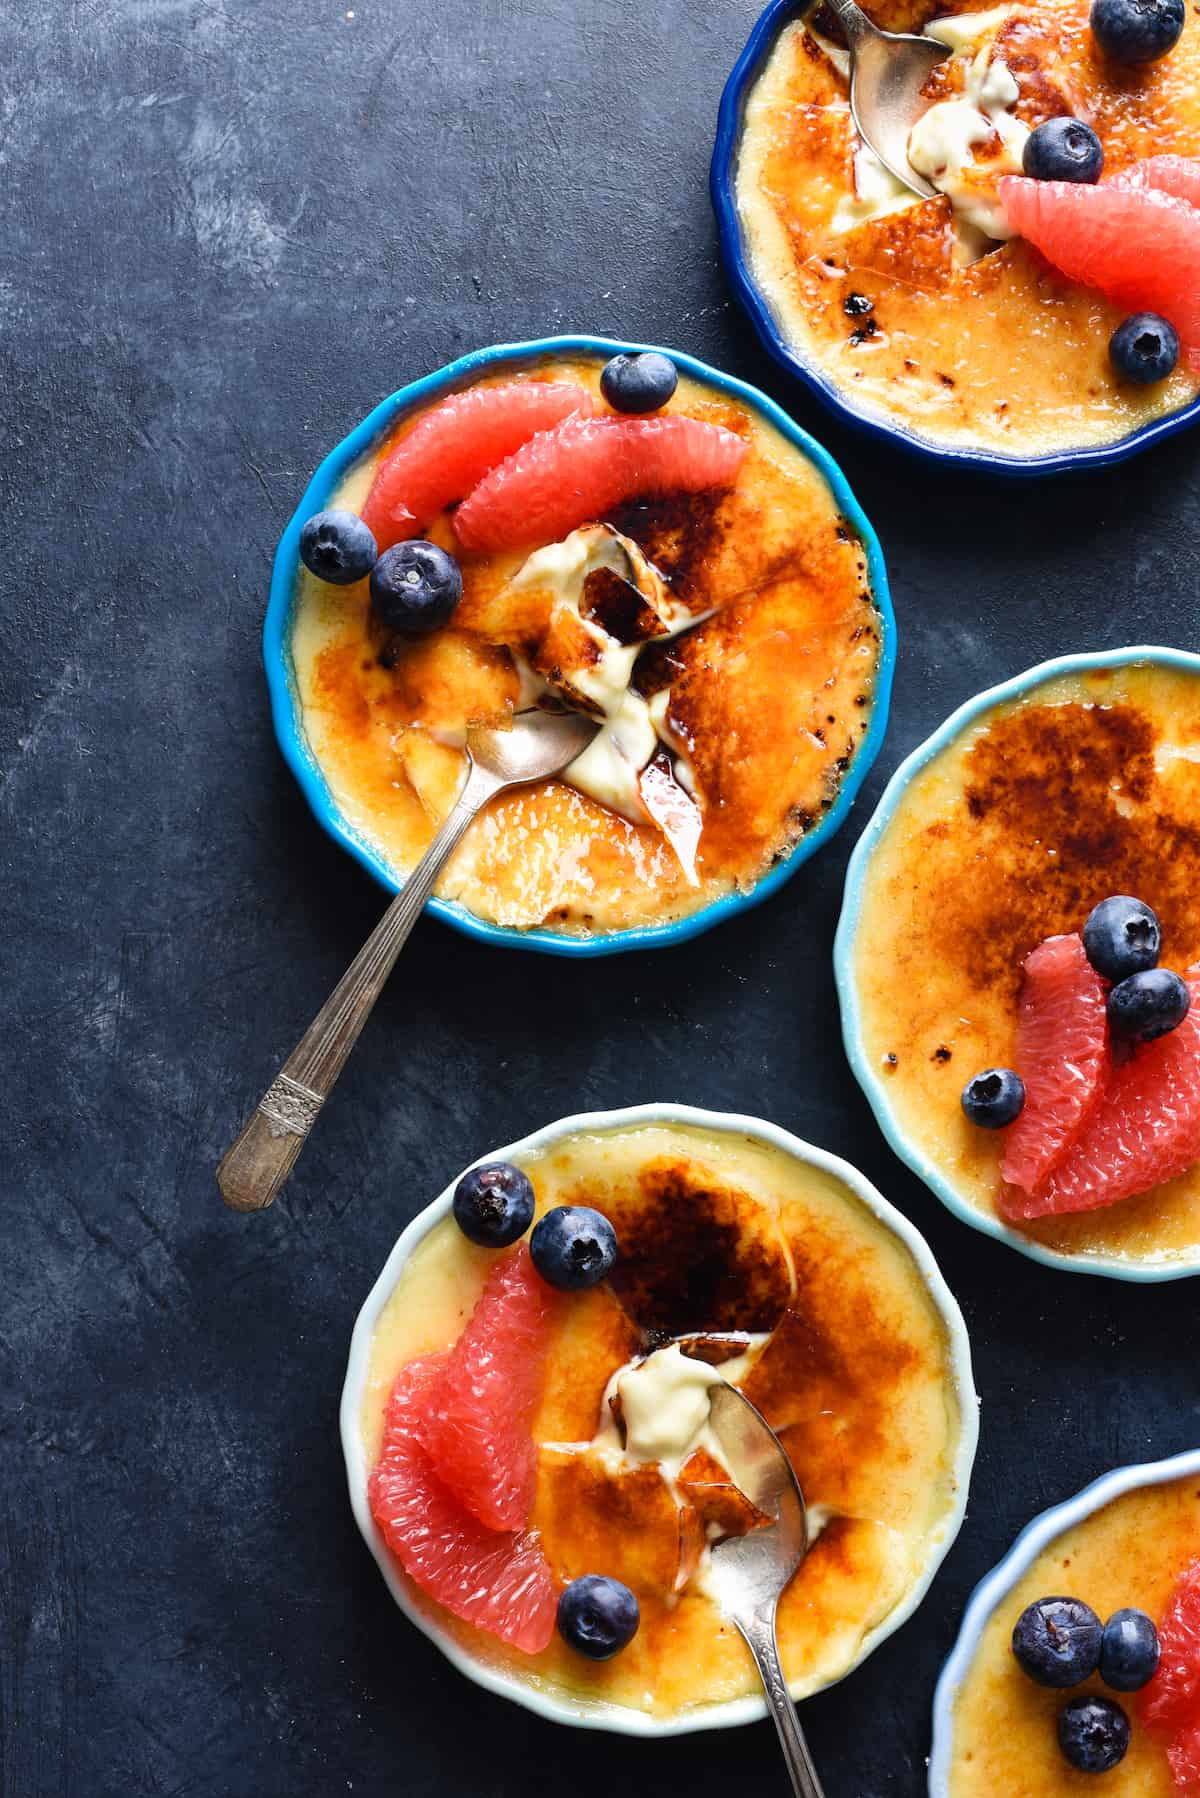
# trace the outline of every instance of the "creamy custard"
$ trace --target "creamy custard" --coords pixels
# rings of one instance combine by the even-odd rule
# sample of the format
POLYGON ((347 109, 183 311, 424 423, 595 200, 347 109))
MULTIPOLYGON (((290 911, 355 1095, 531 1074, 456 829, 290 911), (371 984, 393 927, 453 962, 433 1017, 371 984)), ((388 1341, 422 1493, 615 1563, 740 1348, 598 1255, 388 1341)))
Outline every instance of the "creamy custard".
MULTIPOLYGON (((880 625, 862 543, 838 510, 825 478, 758 410, 684 377, 669 409, 738 431, 750 449, 733 490, 622 506, 608 521, 615 531, 575 532, 569 541, 502 554, 468 555, 445 513, 426 532, 461 560, 465 595, 450 625, 419 642, 388 643, 370 613, 365 583, 334 589, 299 570, 290 645, 305 734, 341 814, 399 879, 412 868, 450 808, 463 780, 465 729, 470 722, 500 722, 549 686, 603 716, 604 730, 571 777, 504 794, 487 807, 449 863, 436 890, 486 919, 513 928, 547 927, 579 935, 671 922, 734 890, 746 891, 826 815, 869 727, 880 653, 880 625), (627 647, 585 609, 581 582, 599 566, 629 568, 631 555, 639 570, 648 640, 627 647), (671 771, 651 813, 638 803, 635 761, 661 752, 671 771)), ((349 474, 331 505, 360 508, 385 444, 349 474)), ((597 394, 601 361, 552 361, 525 374, 577 380, 597 394)))
MULTIPOLYGON (((533 1426, 540 1466, 532 1520, 557 1578, 606 1572, 634 1588, 642 1624, 631 1645, 608 1664, 587 1663, 557 1639, 538 1656, 521 1655, 443 1611, 406 1581, 414 1602, 477 1658, 568 1698, 617 1704, 664 1717, 757 1691, 757 1676, 741 1639, 710 1597, 703 1576, 706 1543, 715 1533, 748 1526, 706 1430, 707 1388, 719 1377, 739 1383, 777 1429, 799 1474, 819 1535, 781 1605, 779 1638, 793 1694, 809 1694, 850 1671, 943 1553, 958 1516, 960 1447, 967 1428, 946 1324, 907 1248, 842 1182, 750 1138, 673 1124, 574 1135, 521 1160, 535 1186, 539 1213, 554 1204, 587 1201, 613 1219, 621 1250, 611 1283, 563 1304, 548 1354, 545 1392, 533 1426), (618 1437, 610 1406, 615 1380, 634 1407, 632 1436, 618 1437), (640 1376, 631 1364, 658 1344, 640 1376)), ((492 1262, 446 1219, 419 1243, 378 1320, 360 1421, 368 1465, 378 1458, 386 1398, 399 1369, 414 1356, 451 1343, 468 1317, 492 1262)))
POLYGON ((959 53, 935 70, 926 88, 933 112, 917 132, 918 160, 945 193, 926 201, 907 194, 860 144, 850 118, 845 54, 820 27, 834 28, 823 12, 784 25, 749 93, 735 174, 735 196, 752 274, 795 353, 830 382, 844 403, 939 446, 1025 458, 1114 441, 1192 401, 1200 384, 1185 368, 1149 389, 1118 380, 1108 361, 1108 341, 1122 314, 1095 292, 1061 278, 1023 241, 990 242, 1003 226, 994 200, 997 177, 1017 167, 1025 132, 1050 117, 1071 114, 1093 125, 1103 142, 1108 174, 1158 152, 1200 155, 1200 21, 1189 11, 1182 38, 1170 55, 1151 67, 1118 70, 1101 56, 1090 33, 1088 0, 1049 0, 953 14, 921 0, 878 0, 866 10, 884 28, 937 34, 959 53))
MULTIPOLYGON (((987 1216, 995 1215, 1004 1135, 967 1124, 959 1095, 967 1079, 988 1066, 1013 1065, 1022 959, 1047 935, 1080 930, 1092 906, 1111 894, 1134 893, 1156 909, 1163 928, 1163 964, 1183 971, 1200 957, 1200 675, 1147 662, 1056 677, 979 716, 912 778, 863 870, 861 909, 853 941, 852 968, 863 1051, 883 1086, 883 1102, 909 1145, 926 1158, 965 1202, 987 1216)), ((1019 1226, 1034 1240, 1064 1254, 1164 1265, 1200 1261, 1200 1167, 1153 1191, 1101 1210, 1019 1226)))
MULTIPOLYGON (((1102 1619, 1129 1605, 1160 1619, 1179 1572, 1200 1553, 1200 1482, 1194 1477, 1133 1490, 1089 1516, 1052 1542, 990 1617, 953 1704, 952 1738, 947 1790, 950 1798, 1058 1798, 1060 1794, 1101 1790, 1118 1798, 1173 1798, 1175 1791, 1164 1748, 1136 1723, 1137 1695, 1116 1695, 1134 1721, 1129 1751, 1123 1761, 1101 1779, 1072 1770, 1058 1752, 1056 1716, 1069 1694, 1039 1688, 1021 1673, 1010 1650, 1012 1628, 1026 1605, 1049 1595, 1071 1595, 1090 1605, 1102 1619)), ((1111 1697, 1097 1677, 1079 1689, 1111 1697)))

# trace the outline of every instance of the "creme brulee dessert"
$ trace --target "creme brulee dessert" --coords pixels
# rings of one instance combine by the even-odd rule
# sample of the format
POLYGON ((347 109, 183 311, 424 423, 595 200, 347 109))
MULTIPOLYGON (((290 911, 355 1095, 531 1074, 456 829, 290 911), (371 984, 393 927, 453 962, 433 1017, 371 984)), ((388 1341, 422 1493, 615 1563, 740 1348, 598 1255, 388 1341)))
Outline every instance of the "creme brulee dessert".
POLYGON ((866 1066, 868 1095, 914 1165, 987 1220, 999 1218, 1045 1249, 1080 1260, 1185 1270, 1200 1260, 1200 1007, 1153 1042, 1124 1043, 1106 1031, 1116 991, 1089 966, 1086 922, 1100 903, 1119 894, 1156 916, 1162 945, 1150 984, 1185 994, 1200 952, 1200 672, 1158 661, 1134 661, 1052 675, 975 716, 909 778, 861 869, 856 915, 848 909, 847 1027, 866 1066), (1060 1127, 1077 1134, 1069 1179, 1052 1173, 1045 1207, 1003 1184, 1013 1177, 1011 1129, 982 1127, 968 1115, 970 1082, 983 1070, 1024 1072, 1032 1100, 1035 1076, 1023 1065, 1021 1043, 1047 966, 1073 996, 1062 1009, 1067 1047, 1049 1072, 1052 1109, 1096 1081, 1095 1108, 1060 1127), (1120 1177, 1129 1196, 1106 1203, 1106 1181, 1120 1177), (1170 1175, 1159 1183, 1144 1170, 1165 1165, 1170 1175))
POLYGON ((847 407, 935 447, 1022 459, 1114 442, 1188 404, 1200 391, 1200 367, 1185 357, 1149 368, 1111 338, 1125 316, 1154 301, 1117 305, 1056 269, 1080 272, 1069 256, 1053 265, 1014 230, 1001 195, 1003 177, 1029 174, 1095 184, 1098 173, 1027 160, 1030 134, 1043 127, 1087 133, 1107 183, 1126 181, 1132 166, 1166 151, 1185 159, 1200 154, 1200 23, 1178 5, 1177 41, 1154 62, 1120 63, 1098 43, 1087 0, 1023 0, 981 10, 949 10, 935 0, 877 0, 865 10, 885 30, 928 33, 952 52, 925 84, 929 105, 909 139, 909 161, 939 192, 924 200, 891 174, 855 133, 848 101, 848 60, 834 20, 819 7, 783 25, 749 93, 735 171, 735 196, 750 273, 792 351, 847 407))
MULTIPOLYGON (((818 468, 753 406, 675 371, 666 357, 615 359, 667 365, 672 390, 650 418, 621 416, 601 393, 602 358, 565 355, 491 376, 414 414, 351 471, 330 503, 342 515, 363 513, 387 559, 405 552, 418 529, 461 596, 410 630, 389 628, 396 588, 372 605, 375 575, 335 586, 300 567, 291 626, 291 651, 305 734, 339 811, 399 881, 413 867, 452 805, 464 777, 467 725, 503 723, 515 710, 546 701, 590 712, 600 727, 595 741, 561 778, 501 795, 488 806, 451 859, 436 891, 492 923, 588 935, 680 920, 728 892, 746 892, 827 815, 872 719, 882 634, 865 549, 818 468), (431 456, 470 452, 475 410, 489 409, 488 428, 519 440, 527 414, 543 427, 467 493, 453 472, 415 495, 428 436, 431 456), (394 471, 412 443, 415 472, 394 471), (621 459, 637 435, 635 467, 621 459), (568 410, 548 429, 544 413, 568 410)), ((414 561, 403 578, 425 578, 414 561)))
MULTIPOLYGON (((375 1325, 360 1418, 374 1514, 416 1608, 478 1661, 576 1704, 617 1705, 666 1719, 759 1690, 750 1656, 707 1582, 711 1542, 763 1522, 735 1487, 707 1421, 708 1393, 716 1380, 734 1381, 779 1433, 804 1488, 815 1542, 781 1602, 781 1655, 793 1695, 809 1694, 848 1673, 911 1602, 947 1549, 958 1525, 974 1432, 974 1400, 948 1322, 907 1245, 841 1180, 750 1136, 674 1123, 582 1130, 498 1165, 510 1191, 529 1182, 530 1247, 474 1246, 452 1214, 434 1225, 413 1251, 375 1325), (514 1436, 497 1425, 512 1457, 514 1439, 533 1443, 523 1510, 505 1494, 485 1515, 525 1533, 503 1538, 519 1569, 494 1566, 476 1525, 434 1522, 432 1533, 468 1535, 487 1572, 459 1581, 460 1611, 480 1615, 481 1586, 494 1579, 507 1595, 488 1610, 484 1628, 434 1602, 443 1567, 426 1579, 427 1519, 442 1520, 441 1474, 426 1461, 418 1503, 395 1487, 396 1394, 422 1370, 450 1366, 452 1389, 432 1407, 443 1418, 478 1392, 452 1356, 489 1329, 487 1366, 509 1354, 507 1332, 520 1331, 511 1379, 543 1357, 528 1420, 514 1436), (529 1285, 560 1280, 543 1238, 563 1218, 586 1216, 611 1239, 606 1277, 584 1290, 563 1290, 531 1322, 529 1285), (637 1632, 606 1660, 573 1647, 561 1594, 595 1578, 620 1592, 637 1632), (544 1622, 523 1628, 540 1580, 544 1622)), ((511 1380, 496 1389, 450 1454, 476 1460, 511 1380)))
MULTIPOLYGON (((1197 1788, 1189 1779, 1174 1780, 1169 1754, 1174 1728, 1156 1715, 1167 1708, 1155 1684, 1156 1645, 1149 1629, 1149 1658, 1141 1668, 1134 1666, 1115 1688, 1104 1679, 1104 1664, 1075 1684, 1068 1669, 1056 1690, 1026 1675, 1013 1651, 1013 1629, 1030 1607, 1051 1596, 1070 1595, 1103 1623, 1117 1613, 1136 1610, 1162 1633, 1162 1663, 1176 1662, 1170 1613, 1180 1577, 1191 1584, 1200 1552, 1200 1485, 1195 1476, 1134 1488, 1090 1514, 1052 1540, 986 1621, 971 1661, 953 1697, 951 1731, 943 1779, 933 1783, 940 1798, 1051 1798, 1092 1789, 1097 1772, 1102 1772, 1101 1790, 1121 1798, 1168 1798, 1197 1788), (1105 1711, 1117 1706, 1126 1715, 1114 1751, 1127 1743, 1113 1765, 1089 1771, 1069 1764, 1059 1744, 1057 1720, 1067 1703, 1080 1698, 1098 1700, 1105 1711)), ((1185 1706, 1200 1720, 1200 1704, 1185 1706)))

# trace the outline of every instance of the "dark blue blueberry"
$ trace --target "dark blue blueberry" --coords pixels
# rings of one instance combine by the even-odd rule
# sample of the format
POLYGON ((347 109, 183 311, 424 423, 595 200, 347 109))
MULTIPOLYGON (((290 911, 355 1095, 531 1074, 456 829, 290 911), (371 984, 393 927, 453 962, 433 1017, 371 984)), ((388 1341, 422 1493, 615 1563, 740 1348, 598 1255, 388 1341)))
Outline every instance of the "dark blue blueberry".
POLYGON ((617 355, 606 364, 601 375, 601 386, 604 397, 610 406, 617 412, 639 414, 655 411, 667 404, 676 390, 678 376, 675 364, 666 356, 656 351, 617 355))
POLYGON ((560 1598, 557 1611, 557 1627, 564 1640, 575 1650, 588 1658, 599 1661, 609 1659, 626 1646, 638 1630, 640 1619, 639 1601, 627 1586, 609 1576, 585 1575, 568 1584, 560 1598))
POLYGON ((969 1121, 986 1128, 1001 1128, 1013 1122, 1023 1109, 1026 1095, 1023 1081, 1015 1071, 1007 1068, 996 1068, 982 1072, 971 1079, 964 1088, 961 1097, 962 1108, 969 1121))
POLYGON ((1158 60, 1173 48, 1181 35, 1185 20, 1185 0, 1092 0, 1090 16, 1092 32, 1101 48, 1116 61, 1126 64, 1144 64, 1158 60))
POLYGON ((1171 970, 1153 968, 1128 977, 1113 988, 1108 996, 1107 1013, 1110 1027, 1115 1035, 1130 1041, 1150 1042, 1170 1032, 1182 1022, 1190 1007, 1190 991, 1183 979, 1171 970))
POLYGON ((1109 347, 1110 359, 1116 372, 1125 379, 1138 384, 1149 385, 1165 380, 1173 371, 1178 361, 1180 349, 1178 334, 1167 320, 1155 313, 1143 312, 1132 315, 1121 323, 1112 334, 1109 347))
POLYGON ((494 1162, 470 1169, 457 1184, 453 1199, 453 1215, 461 1231, 473 1242, 485 1247, 498 1248, 508 1246, 524 1234, 533 1219, 535 1199, 532 1183, 522 1170, 506 1162, 494 1162))
POLYGON ((1084 1696, 1069 1701, 1061 1713, 1058 1722, 1058 1739, 1062 1754, 1072 1767, 1085 1773, 1104 1773, 1119 1764, 1126 1754, 1130 1739, 1130 1722, 1125 1712, 1116 1701, 1101 1697, 1084 1696))
POLYGON ((1083 927, 1082 940, 1086 955, 1093 968, 1105 979, 1117 983, 1133 974, 1152 968, 1157 964, 1161 948, 1161 929, 1157 917, 1147 905, 1130 896, 1113 896, 1099 903, 1090 913, 1083 927))
POLYGON ((1098 136, 1090 126, 1070 116, 1059 116, 1046 121, 1036 127, 1026 141, 1023 153, 1023 170, 1026 176, 1039 180, 1050 180, 1092 184, 1098 181, 1104 165, 1104 151, 1098 136))
POLYGON ((457 561, 444 550, 430 542, 416 539, 403 541, 383 553, 376 562, 370 578, 370 595, 377 615, 388 628, 402 636, 421 637, 446 624, 462 597, 462 577, 457 561))
POLYGON ((350 584, 367 576, 375 564, 378 553, 374 535, 359 516, 347 510, 330 509, 311 516, 301 528, 299 552, 304 565, 321 580, 336 585, 350 584))
POLYGON ((532 1259, 538 1272, 547 1283, 562 1290, 575 1291, 592 1287, 606 1276, 616 1259, 617 1241, 612 1225, 601 1213, 588 1206, 562 1206, 547 1212, 534 1229, 530 1243, 532 1259))
POLYGON ((1124 1692, 1139 1690, 1152 1678, 1159 1664, 1160 1648, 1156 1626, 1149 1616, 1136 1608, 1124 1608, 1114 1613, 1104 1626, 1099 1669, 1102 1680, 1112 1689, 1124 1692))
POLYGON ((1102 1635, 1101 1620, 1090 1607, 1071 1597, 1049 1597, 1034 1602, 1022 1613, 1013 1630, 1012 1651, 1023 1671, 1040 1686, 1066 1688, 1081 1683, 1094 1673, 1099 1663, 1102 1635))

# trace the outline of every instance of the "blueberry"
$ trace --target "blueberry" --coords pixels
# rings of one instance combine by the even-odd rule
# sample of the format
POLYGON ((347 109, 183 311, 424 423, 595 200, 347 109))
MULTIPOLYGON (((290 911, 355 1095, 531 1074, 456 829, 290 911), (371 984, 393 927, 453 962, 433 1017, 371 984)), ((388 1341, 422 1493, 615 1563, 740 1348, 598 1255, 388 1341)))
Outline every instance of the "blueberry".
POLYGON ((1136 1042, 1150 1042, 1166 1034, 1178 1026, 1186 1016, 1190 1007, 1190 991, 1183 979, 1171 970, 1153 968, 1132 975, 1113 987, 1108 997, 1107 1012, 1110 1028, 1116 1036, 1136 1042))
POLYGON ((639 1601, 628 1587, 610 1576, 584 1575, 570 1583, 562 1593, 557 1607, 557 1627, 564 1640, 576 1651, 593 1660, 607 1660, 624 1648, 637 1632, 640 1620, 639 1601))
POLYGON ((1117 983, 1132 974, 1152 968, 1157 964, 1161 947, 1161 927, 1155 914, 1147 905, 1130 896, 1114 896, 1100 902, 1090 913, 1083 927, 1082 940, 1086 955, 1093 968, 1106 979, 1117 983))
POLYGON ((1125 1712, 1116 1701, 1101 1697, 1082 1696, 1068 1702, 1058 1719, 1058 1740, 1063 1756, 1073 1768, 1086 1773, 1103 1773, 1116 1766, 1125 1756, 1130 1742, 1130 1722, 1125 1712))
POLYGON ((506 1162, 495 1162, 471 1169, 458 1181, 453 1200, 453 1215, 461 1231, 473 1242, 485 1247, 498 1248, 508 1246, 524 1234, 533 1219, 535 1199, 532 1183, 522 1170, 506 1162))
POLYGON ((1059 116, 1043 122, 1032 131, 1025 144, 1022 163, 1024 175, 1039 180, 1051 180, 1090 184, 1098 181, 1104 165, 1104 152, 1098 136, 1090 126, 1070 116, 1059 116))
POLYGON ((378 552, 374 536, 359 516, 347 510, 330 509, 315 514, 306 521, 301 530, 299 550, 301 560, 312 573, 325 582, 338 585, 349 584, 368 576, 376 561, 378 552))
POLYGON ((1112 1689, 1124 1692, 1139 1690, 1152 1678, 1159 1664, 1160 1648, 1156 1626, 1150 1617, 1138 1609, 1124 1608, 1114 1613, 1104 1626, 1099 1667, 1101 1680, 1112 1689))
POLYGON ((370 594, 375 609, 382 622, 401 636, 420 637, 444 625, 455 611, 463 592, 461 571, 455 559, 437 545, 416 539, 401 542, 383 553, 376 562, 370 578, 370 594))
POLYGON ((535 1268, 547 1283, 562 1290, 575 1291, 592 1287, 605 1277, 616 1259, 617 1245, 615 1233, 609 1220, 593 1208, 586 1206, 562 1206, 547 1212, 534 1229, 529 1245, 535 1268))
POLYGON ((1040 1686, 1064 1688, 1079 1684, 1097 1669, 1101 1652, 1102 1626, 1095 1612, 1080 1601, 1067 1597, 1049 1597, 1034 1602, 1022 1613, 1013 1630, 1012 1651, 1023 1671, 1040 1686))
POLYGON ((986 1128, 1001 1128, 1013 1122, 1023 1109, 1026 1095, 1023 1081, 1015 1071, 1007 1068, 996 1068, 979 1073, 966 1084, 961 1095, 962 1108, 969 1121, 986 1128))
POLYGON ((1132 315, 1121 323, 1112 334, 1109 346, 1110 359, 1115 370, 1123 378, 1138 384, 1149 385, 1166 379, 1173 371, 1178 361, 1180 346, 1177 332, 1167 320, 1152 312, 1143 312, 1132 315))
POLYGON ((1090 19, 1092 32, 1102 50, 1116 61, 1128 64, 1144 64, 1158 60, 1172 49, 1181 35, 1185 20, 1185 0, 1092 0, 1090 19))
POLYGON ((609 405, 618 412, 639 414, 655 411, 667 404, 676 390, 678 376, 675 364, 665 355, 655 352, 616 355, 606 364, 601 375, 602 392, 609 405))

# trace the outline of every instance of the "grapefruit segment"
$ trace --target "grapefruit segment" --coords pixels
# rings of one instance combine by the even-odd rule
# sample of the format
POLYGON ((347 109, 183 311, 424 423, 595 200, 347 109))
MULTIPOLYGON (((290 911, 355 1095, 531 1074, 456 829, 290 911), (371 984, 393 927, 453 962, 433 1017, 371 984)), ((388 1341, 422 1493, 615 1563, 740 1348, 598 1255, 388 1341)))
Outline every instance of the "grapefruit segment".
POLYGON ((1167 1747, 1167 1757, 1176 1789, 1185 1794, 1200 1794, 1200 1709, 1190 1723, 1182 1728, 1167 1747))
POLYGON ((1194 206, 1200 206, 1200 159, 1168 154, 1150 157, 1132 165, 1114 177, 1114 184, 1141 189, 1150 188, 1176 196, 1194 206))
POLYGON ((732 431, 676 413, 649 418, 575 417, 532 438, 483 477, 456 512, 454 528, 468 550, 500 550, 534 542, 550 543, 630 498, 727 488, 734 483, 747 453, 747 444, 732 431))
POLYGON ((1200 1159, 1200 970, 1192 969, 1187 976, 1193 1008, 1171 1033, 1138 1048, 1131 1059, 1111 1069, 1102 1099, 1064 1159, 1033 1195, 1014 1187, 1002 1188, 1001 1208, 1008 1217, 1026 1221, 1040 1217, 1096 1209, 1146 1191, 1185 1172, 1200 1159))
POLYGON ((536 1533, 493 1532, 466 1511, 438 1476, 422 1442, 423 1424, 437 1407, 450 1355, 425 1355, 400 1370, 387 1406, 381 1458, 370 1475, 369 1498, 372 1514, 388 1546, 414 1583, 455 1615, 530 1654, 541 1651, 554 1633, 557 1598, 555 1584, 536 1533))
POLYGON ((1171 320, 1194 368, 1200 368, 1200 210, 1172 192, 1118 181, 1093 185, 1006 176, 999 182, 999 194, 1010 226, 1038 248, 1065 276, 1097 289, 1128 312, 1151 310, 1171 320))
POLYGON ((1078 933, 1047 938, 1026 958, 1018 1022, 1015 1064, 1026 1086, 1026 1103, 1008 1131, 1001 1172, 1004 1180, 1032 1194, 1076 1139, 1104 1090, 1108 1061, 1105 987, 1088 960, 1078 933))
POLYGON ((572 414, 590 414, 595 407, 590 393, 578 383, 525 381, 474 387, 447 397, 422 414, 410 430, 405 431, 379 465, 361 514, 374 535, 380 552, 426 527, 442 508, 469 492, 493 465, 503 460, 534 434, 550 428, 572 414))
POLYGON ((1200 1559, 1195 1559, 1180 1574, 1159 1624, 1160 1660, 1157 1671, 1138 1696, 1141 1720, 1149 1730, 1167 1734, 1200 1721, 1200 1559))
POLYGON ((473 1515, 493 1530, 518 1530, 526 1524, 533 1501, 537 1455, 529 1427, 543 1387, 544 1362, 555 1295, 534 1269, 527 1246, 523 1242, 493 1268, 465 1330, 449 1353, 438 1399, 422 1426, 422 1440, 442 1480, 473 1515))

